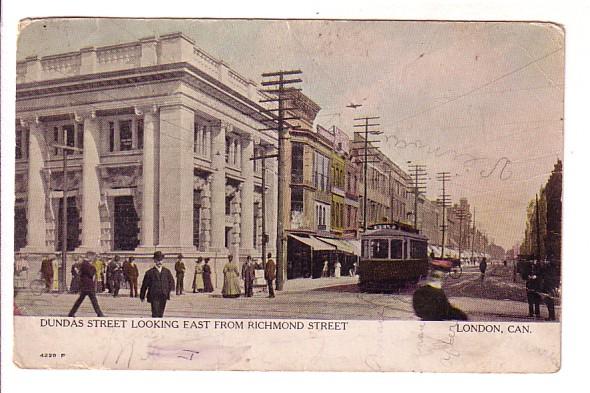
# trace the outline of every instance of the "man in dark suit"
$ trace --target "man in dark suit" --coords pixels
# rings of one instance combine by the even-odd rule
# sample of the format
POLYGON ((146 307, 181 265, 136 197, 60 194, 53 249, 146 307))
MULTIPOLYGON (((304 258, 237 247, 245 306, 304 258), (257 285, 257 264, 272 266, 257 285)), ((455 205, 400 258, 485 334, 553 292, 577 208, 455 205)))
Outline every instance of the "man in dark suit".
POLYGON ((186 268, 184 262, 182 261, 183 257, 183 255, 182 254, 178 254, 177 260, 175 264, 176 280, 176 295, 182 295, 184 290, 184 276, 186 268))
POLYGON ((143 302, 146 297, 146 291, 148 303, 151 303, 152 317, 157 318, 163 317, 164 311, 166 306, 166 302, 170 299, 170 293, 175 287, 175 282, 170 270, 162 266, 162 262, 165 257, 161 251, 156 251, 154 254, 154 260, 155 266, 145 273, 140 292, 140 300, 143 302))
POLYGON ((96 268, 90 263, 96 258, 96 254, 94 252, 88 251, 80 266, 79 278, 80 282, 80 294, 68 315, 70 317, 74 317, 76 312, 86 296, 88 296, 98 317, 105 317, 99 306, 95 293, 95 288, 94 277, 96 273, 96 268))
POLYGON ((276 277, 276 265, 272 258, 272 254, 268 253, 267 259, 265 267, 265 280, 266 278, 269 294, 268 298, 275 298, 273 283, 276 277))
POLYGON ((247 297, 253 297, 253 284, 255 277, 255 266, 252 262, 251 256, 247 256, 246 261, 242 267, 242 271, 241 274, 244 281, 245 295, 247 297))

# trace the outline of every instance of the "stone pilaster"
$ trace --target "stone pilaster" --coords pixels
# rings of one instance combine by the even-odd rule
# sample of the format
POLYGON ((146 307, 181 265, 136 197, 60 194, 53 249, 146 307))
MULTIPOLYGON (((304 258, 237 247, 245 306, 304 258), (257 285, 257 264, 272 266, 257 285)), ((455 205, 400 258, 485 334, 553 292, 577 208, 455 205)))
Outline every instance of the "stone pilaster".
POLYGON ((82 243, 79 249, 97 251, 100 249, 101 225, 101 220, 99 211, 100 195, 100 185, 98 169, 100 162, 100 154, 99 150, 100 142, 100 128, 94 112, 84 118, 84 132, 83 139, 84 143, 83 158, 82 195, 82 243))
POLYGON ((194 112, 186 107, 179 105, 160 108, 159 167, 159 208, 161 213, 159 217, 159 240, 158 249, 170 252, 193 252, 194 248, 192 239, 193 233, 193 140, 194 112))
POLYGON ((29 127, 29 146, 28 169, 27 210, 27 245, 24 252, 44 252, 48 251, 48 246, 46 240, 46 203, 49 203, 45 185, 43 171, 46 154, 45 132, 41 123, 36 120, 26 122, 29 127))
POLYGON ((212 167, 214 171, 211 177, 211 248, 215 252, 225 252, 225 187, 226 183, 225 172, 225 137, 227 132, 231 129, 231 125, 225 123, 221 123, 217 126, 213 127, 212 131, 211 146, 211 153, 212 167))
POLYGON ((241 225, 242 203, 242 185, 240 185, 236 191, 233 198, 231 210, 233 225, 232 231, 233 231, 231 250, 232 256, 233 254, 235 260, 239 261, 240 254, 241 234, 241 225))
POLYGON ((211 246, 211 183, 208 179, 203 186, 201 190, 201 249, 204 251, 208 250, 211 246))

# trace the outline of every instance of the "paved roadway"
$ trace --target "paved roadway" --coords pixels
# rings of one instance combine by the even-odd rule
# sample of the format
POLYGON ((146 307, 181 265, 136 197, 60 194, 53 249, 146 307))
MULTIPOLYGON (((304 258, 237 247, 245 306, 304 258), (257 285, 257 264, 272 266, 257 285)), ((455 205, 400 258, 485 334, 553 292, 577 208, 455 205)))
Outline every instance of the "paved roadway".
MULTIPOLYGON (((276 298, 270 300, 260 288, 256 290, 253 298, 224 299, 218 294, 196 294, 190 293, 180 296, 173 295, 166 308, 166 317, 223 318, 285 318, 349 320, 415 320, 411 302, 411 298, 414 288, 407 288, 392 294, 375 294, 359 293, 356 284, 356 278, 351 277, 315 279, 289 280, 285 286, 285 291, 277 292, 276 298)), ((468 314, 472 321, 531 321, 527 316, 527 304, 520 301, 489 299, 470 296, 451 296, 450 301, 468 314)), ((77 295, 69 294, 46 294, 36 295, 27 289, 17 293, 15 303, 23 315, 52 316, 66 316, 77 295)), ((104 314, 109 317, 150 317, 150 306, 147 302, 142 303, 136 298, 127 297, 128 291, 123 289, 120 297, 114 298, 106 294, 97 295, 104 314)), ((77 316, 95 316, 90 303, 87 298, 78 312, 77 316)), ((474 272, 466 272, 461 279, 454 281, 453 284, 467 283, 480 277, 474 272)))

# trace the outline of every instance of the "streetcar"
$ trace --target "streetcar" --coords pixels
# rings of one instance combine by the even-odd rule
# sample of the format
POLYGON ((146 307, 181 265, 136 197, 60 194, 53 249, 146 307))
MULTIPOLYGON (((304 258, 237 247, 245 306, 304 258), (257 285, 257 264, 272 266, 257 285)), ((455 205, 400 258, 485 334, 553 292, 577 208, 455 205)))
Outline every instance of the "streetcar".
POLYGON ((361 255, 358 272, 359 276, 359 289, 364 292, 389 291, 399 288, 408 283, 417 283, 421 277, 427 276, 429 269, 429 259, 427 253, 429 239, 411 226, 396 222, 389 224, 379 224, 371 226, 361 235, 361 255))

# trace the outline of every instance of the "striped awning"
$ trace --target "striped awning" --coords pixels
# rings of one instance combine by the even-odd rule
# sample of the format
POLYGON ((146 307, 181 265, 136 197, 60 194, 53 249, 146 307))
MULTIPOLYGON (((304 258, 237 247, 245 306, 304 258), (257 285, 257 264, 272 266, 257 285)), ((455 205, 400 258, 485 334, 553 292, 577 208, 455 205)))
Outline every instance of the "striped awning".
POLYGON ((292 234, 289 234, 289 236, 300 242, 305 244, 311 247, 315 251, 331 251, 336 249, 336 247, 330 244, 321 241, 312 236, 308 237, 304 237, 292 234))
POLYGON ((323 238, 318 237, 317 239, 321 241, 329 244, 335 247, 337 250, 352 254, 355 254, 355 251, 351 244, 350 244, 344 240, 329 238, 323 238))

